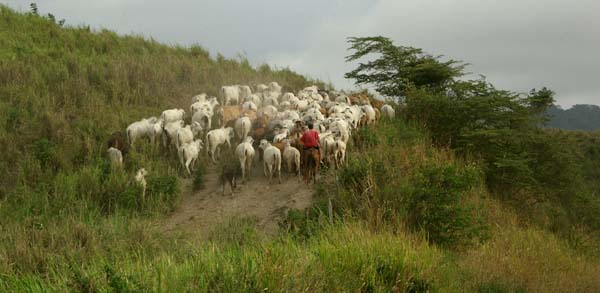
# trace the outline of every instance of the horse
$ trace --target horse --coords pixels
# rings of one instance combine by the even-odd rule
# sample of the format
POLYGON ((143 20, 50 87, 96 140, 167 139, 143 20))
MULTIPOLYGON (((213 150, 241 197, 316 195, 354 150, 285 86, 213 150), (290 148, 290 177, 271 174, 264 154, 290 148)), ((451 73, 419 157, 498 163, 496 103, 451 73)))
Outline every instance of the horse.
POLYGON ((315 184, 317 180, 316 176, 319 171, 320 163, 320 151, 316 148, 303 149, 303 157, 304 175, 304 179, 307 184, 311 182, 311 178, 315 184))

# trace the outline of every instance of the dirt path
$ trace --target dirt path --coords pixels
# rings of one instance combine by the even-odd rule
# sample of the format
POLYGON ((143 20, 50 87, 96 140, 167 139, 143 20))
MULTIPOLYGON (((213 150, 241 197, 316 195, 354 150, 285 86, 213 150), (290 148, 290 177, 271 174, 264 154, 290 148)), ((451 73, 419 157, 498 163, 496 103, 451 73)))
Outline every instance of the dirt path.
POLYGON ((225 189, 225 195, 222 195, 222 190, 215 167, 210 167, 205 177, 205 188, 196 192, 192 191, 192 179, 184 179, 182 189, 183 198, 178 208, 165 221, 163 225, 165 231, 174 231, 179 230, 192 233, 205 233, 235 217, 254 217, 258 219, 258 227, 268 234, 273 234, 277 231, 278 223, 289 208, 304 209, 309 207, 312 199, 313 189, 305 184, 295 176, 291 177, 286 173, 282 171, 282 183, 278 184, 276 179, 270 186, 262 171, 262 164, 254 164, 251 176, 251 180, 242 184, 239 181, 232 197, 228 184, 225 189))

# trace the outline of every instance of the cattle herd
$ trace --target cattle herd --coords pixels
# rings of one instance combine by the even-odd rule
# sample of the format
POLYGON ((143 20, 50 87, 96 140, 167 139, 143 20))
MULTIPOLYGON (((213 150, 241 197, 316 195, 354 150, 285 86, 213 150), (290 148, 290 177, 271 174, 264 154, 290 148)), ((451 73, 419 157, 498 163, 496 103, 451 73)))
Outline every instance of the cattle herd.
MULTIPOLYGON (((147 138, 153 144, 161 144, 166 151, 172 151, 177 153, 180 165, 190 177, 196 161, 204 149, 209 158, 216 163, 221 157, 222 148, 232 149, 232 142, 239 144, 233 150, 239 161, 242 180, 249 179, 253 160, 263 161, 264 174, 268 177, 270 183, 274 174, 281 183, 281 168, 282 162, 288 171, 299 175, 304 171, 307 182, 311 179, 310 174, 316 174, 320 165, 339 167, 346 161, 346 146, 351 135, 357 128, 375 123, 381 116, 393 118, 395 114, 392 107, 377 100, 369 99, 366 95, 350 96, 333 91, 320 91, 317 86, 311 86, 294 93, 288 92, 282 93, 282 87, 276 82, 272 82, 267 85, 263 84, 256 85, 253 92, 252 87, 245 85, 222 86, 219 97, 210 97, 204 93, 192 97, 189 112, 183 109, 171 109, 163 111, 159 117, 146 118, 132 123, 126 128, 125 135, 120 131, 113 133, 108 142, 108 158, 114 166, 120 166, 129 149, 140 143, 140 139, 147 138), (318 163, 313 165, 316 170, 308 170, 300 138, 310 122, 319 133, 320 147, 318 154, 318 163)), ((229 175, 229 180, 235 181, 235 176, 229 175)), ((135 180, 141 180, 139 171, 135 180)), ((223 174, 232 172, 223 169, 223 174)))

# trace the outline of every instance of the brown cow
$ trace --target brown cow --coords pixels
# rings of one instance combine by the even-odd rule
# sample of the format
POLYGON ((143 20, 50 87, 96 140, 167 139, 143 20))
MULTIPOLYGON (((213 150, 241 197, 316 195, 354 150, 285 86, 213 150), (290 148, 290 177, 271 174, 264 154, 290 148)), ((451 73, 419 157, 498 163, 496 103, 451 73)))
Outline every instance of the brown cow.
POLYGON ((107 142, 108 148, 112 147, 118 149, 122 154, 124 158, 127 153, 129 148, 129 146, 126 138, 121 131, 117 131, 117 132, 112 133, 110 137, 107 142))
POLYGON ((243 116, 249 117, 251 121, 257 120, 257 111, 249 109, 244 111, 239 105, 230 106, 221 107, 217 112, 220 125, 231 126, 231 128, 237 119, 243 116))
POLYGON ((304 159, 303 165, 304 167, 304 179, 307 184, 311 182, 311 178, 315 184, 317 181, 317 175, 319 171, 320 163, 321 159, 320 158, 320 151, 315 148, 309 148, 302 151, 304 159))
POLYGON ((225 187, 228 182, 231 188, 231 194, 232 196, 234 192, 234 188, 236 188, 236 179, 239 174, 239 170, 236 168, 237 167, 224 165, 221 173, 220 180, 222 184, 222 195, 226 194, 225 193, 225 187))

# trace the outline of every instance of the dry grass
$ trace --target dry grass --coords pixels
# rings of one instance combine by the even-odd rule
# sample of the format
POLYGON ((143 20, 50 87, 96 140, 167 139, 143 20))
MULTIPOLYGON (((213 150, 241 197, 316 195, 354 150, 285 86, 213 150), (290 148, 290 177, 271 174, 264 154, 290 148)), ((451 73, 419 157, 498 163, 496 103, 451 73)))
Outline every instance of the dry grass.
POLYGON ((493 223, 492 238, 484 244, 468 251, 458 259, 458 265, 466 274, 467 283, 473 290, 487 286, 491 284, 510 290, 523 289, 533 292, 597 292, 600 287, 600 265, 596 260, 588 258, 569 247, 565 242, 549 232, 532 227, 524 227, 520 225, 517 215, 495 201, 488 204, 490 215, 490 219, 493 223))

